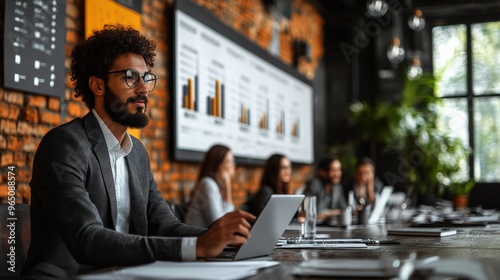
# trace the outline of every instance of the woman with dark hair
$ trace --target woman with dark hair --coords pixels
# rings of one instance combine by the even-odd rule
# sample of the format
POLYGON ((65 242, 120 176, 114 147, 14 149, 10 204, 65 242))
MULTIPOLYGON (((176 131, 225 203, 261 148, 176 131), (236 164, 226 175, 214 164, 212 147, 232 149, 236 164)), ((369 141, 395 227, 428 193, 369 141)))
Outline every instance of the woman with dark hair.
POLYGON ((186 223, 190 225, 202 227, 209 227, 215 221, 227 213, 236 210, 232 202, 231 180, 235 173, 235 167, 233 155, 228 147, 221 145, 213 145, 206 154, 202 163, 195 187, 192 194, 191 199, 186 218, 186 223))
POLYGON ((272 194, 288 194, 288 187, 291 177, 291 172, 292 170, 290 160, 286 156, 279 154, 274 154, 266 161, 261 181, 259 190, 249 204, 250 212, 255 215, 259 215, 265 204, 272 194))

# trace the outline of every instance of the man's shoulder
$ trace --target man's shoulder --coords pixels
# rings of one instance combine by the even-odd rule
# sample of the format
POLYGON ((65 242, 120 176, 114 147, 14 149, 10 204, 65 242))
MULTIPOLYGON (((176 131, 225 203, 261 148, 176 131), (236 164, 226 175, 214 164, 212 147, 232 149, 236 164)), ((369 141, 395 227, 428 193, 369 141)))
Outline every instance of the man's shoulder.
POLYGON ((320 188, 324 185, 321 179, 317 177, 314 177, 306 182, 306 187, 315 188, 320 188))
POLYGON ((43 137, 48 139, 53 138, 59 139, 61 140, 67 138, 71 138, 72 135, 76 135, 84 133, 83 125, 83 121, 82 118, 75 118, 69 122, 58 126, 53 128, 48 132, 47 131, 46 135, 43 137))

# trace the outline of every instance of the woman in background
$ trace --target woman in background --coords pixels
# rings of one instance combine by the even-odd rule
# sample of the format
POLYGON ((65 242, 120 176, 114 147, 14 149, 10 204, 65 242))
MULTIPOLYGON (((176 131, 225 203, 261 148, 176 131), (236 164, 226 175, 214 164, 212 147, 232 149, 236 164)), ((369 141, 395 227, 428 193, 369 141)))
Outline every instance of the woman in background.
POLYGON ((380 193, 383 187, 383 183, 375 176, 375 164, 370 158, 364 157, 358 160, 358 162, 356 166, 355 175, 353 183, 349 187, 346 192, 349 205, 358 210, 365 205, 374 205, 376 198, 376 194, 380 193))
POLYGON ((267 201, 271 196, 273 194, 287 194, 292 171, 290 160, 285 156, 281 154, 274 154, 266 161, 261 181, 259 190, 249 204, 251 213, 255 215, 259 215, 267 201))
POLYGON ((221 145, 213 145, 206 154, 202 163, 195 187, 192 194, 190 203, 186 217, 186 223, 190 225, 207 228, 215 221, 227 213, 235 210, 232 200, 231 181, 235 173, 235 167, 233 154, 228 147, 221 145))

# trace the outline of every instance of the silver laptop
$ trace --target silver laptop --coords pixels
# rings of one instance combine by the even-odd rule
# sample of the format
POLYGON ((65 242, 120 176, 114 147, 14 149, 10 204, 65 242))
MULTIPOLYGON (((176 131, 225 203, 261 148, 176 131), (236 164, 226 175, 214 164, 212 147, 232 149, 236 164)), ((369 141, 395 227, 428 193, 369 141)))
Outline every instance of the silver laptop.
POLYGON ((211 260, 239 260, 264 256, 269 255, 273 250, 276 244, 290 222, 304 198, 304 195, 272 195, 269 199, 254 223, 250 231, 250 237, 245 244, 232 250, 224 250, 222 254, 216 258, 211 258, 211 260))

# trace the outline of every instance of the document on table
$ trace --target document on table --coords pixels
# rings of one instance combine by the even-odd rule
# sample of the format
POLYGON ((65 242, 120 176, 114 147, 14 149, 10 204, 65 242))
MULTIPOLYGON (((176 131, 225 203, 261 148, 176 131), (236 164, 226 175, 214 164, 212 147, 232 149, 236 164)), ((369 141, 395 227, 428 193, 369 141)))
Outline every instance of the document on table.
POLYGON ((368 246, 364 243, 334 243, 324 244, 314 243, 306 244, 302 243, 294 244, 283 243, 281 244, 277 244, 275 248, 284 249, 337 249, 358 248, 368 248, 368 246))
POLYGON ((183 280, 188 279, 193 280, 216 279, 237 279, 249 277, 258 273, 258 270, 269 267, 279 265, 279 262, 273 261, 246 261, 224 262, 177 262, 157 261, 153 263, 141 266, 126 268, 112 273, 112 276, 118 279, 174 279, 183 280))

